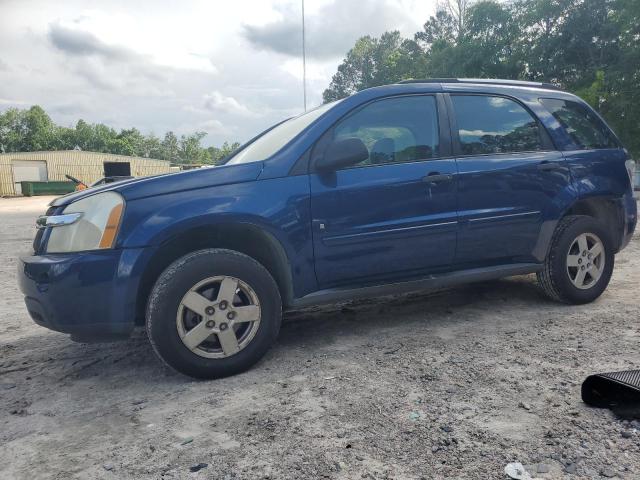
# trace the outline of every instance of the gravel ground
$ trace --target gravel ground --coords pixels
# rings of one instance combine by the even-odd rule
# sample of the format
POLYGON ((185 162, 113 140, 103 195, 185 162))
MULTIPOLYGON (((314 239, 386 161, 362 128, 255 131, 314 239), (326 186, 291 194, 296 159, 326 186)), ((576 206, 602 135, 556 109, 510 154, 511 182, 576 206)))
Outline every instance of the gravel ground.
POLYGON ((202 383, 166 370, 155 357, 142 331, 126 342, 94 345, 75 344, 65 336, 37 326, 29 319, 15 281, 16 256, 30 249, 34 217, 44 211, 47 198, 0 199, 0 479, 135 479, 146 478, 399 479, 440 478, 503 479, 506 463, 519 461, 537 478, 640 478, 640 422, 620 419, 609 411, 589 408, 580 401, 580 383, 590 373, 640 367, 639 237, 618 256, 613 281, 601 299, 593 304, 577 307, 556 304, 543 298, 530 275, 425 294, 391 298, 289 314, 277 343, 264 360, 244 375, 202 383))

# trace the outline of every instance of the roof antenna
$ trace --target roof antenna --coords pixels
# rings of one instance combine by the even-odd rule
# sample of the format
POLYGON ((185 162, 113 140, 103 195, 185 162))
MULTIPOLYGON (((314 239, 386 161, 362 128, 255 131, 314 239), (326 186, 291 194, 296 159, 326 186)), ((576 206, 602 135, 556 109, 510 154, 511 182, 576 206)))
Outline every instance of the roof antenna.
POLYGON ((303 71, 303 89, 304 107, 304 111, 307 112, 307 102, 306 79, 306 51, 305 28, 305 11, 304 0, 301 0, 302 6, 302 49, 303 71))

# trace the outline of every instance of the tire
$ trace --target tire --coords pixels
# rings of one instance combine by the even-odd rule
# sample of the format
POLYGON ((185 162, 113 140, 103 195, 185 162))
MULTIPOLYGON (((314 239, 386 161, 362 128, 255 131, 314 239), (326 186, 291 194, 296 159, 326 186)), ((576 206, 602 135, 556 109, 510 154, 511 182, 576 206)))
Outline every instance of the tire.
POLYGON ((543 270, 537 273, 538 282, 547 296, 554 300, 570 304, 583 304, 591 302, 598 298, 604 291, 609 283, 613 271, 615 259, 613 245, 609 234, 605 227, 591 216, 567 216, 559 222, 554 233, 543 270), (601 254, 597 255, 590 253, 598 251, 594 248, 599 240, 601 247, 601 254), (587 239, 587 249, 581 247, 581 239, 587 239), (584 251, 588 253, 583 256, 584 251), (576 286, 582 283, 581 287, 576 286))
POLYGON ((278 287, 270 273, 259 263, 250 257, 234 251, 222 249, 207 249, 191 253, 175 261, 159 277, 153 288, 148 301, 146 315, 146 327, 148 336, 155 352, 167 365, 179 372, 198 379, 211 379, 233 375, 247 370, 262 358, 277 337, 282 319, 282 304, 278 287), (255 321, 245 321, 246 317, 255 321))

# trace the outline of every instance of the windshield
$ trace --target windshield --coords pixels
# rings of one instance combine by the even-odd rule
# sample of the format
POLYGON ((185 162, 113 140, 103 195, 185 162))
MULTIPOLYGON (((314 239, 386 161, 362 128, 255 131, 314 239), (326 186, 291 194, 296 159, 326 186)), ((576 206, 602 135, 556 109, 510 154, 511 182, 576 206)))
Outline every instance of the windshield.
POLYGON ((339 102, 337 101, 320 106, 320 107, 285 121, 273 128, 236 154, 226 164, 228 165, 253 162, 267 159, 274 154, 284 146, 315 120, 332 107, 339 102))

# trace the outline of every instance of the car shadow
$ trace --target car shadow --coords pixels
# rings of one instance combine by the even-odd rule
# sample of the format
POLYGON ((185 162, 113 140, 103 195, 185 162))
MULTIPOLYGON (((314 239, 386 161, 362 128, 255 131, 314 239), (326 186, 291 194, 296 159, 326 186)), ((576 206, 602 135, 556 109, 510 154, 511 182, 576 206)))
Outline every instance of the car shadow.
POLYGON ((288 347, 303 342, 322 343, 326 338, 344 331, 346 327, 357 325, 357 333, 366 337, 377 330, 390 328, 413 329, 416 323, 427 325, 443 321, 453 324, 459 321, 456 312, 465 307, 491 310, 495 302, 528 304, 553 303, 544 297, 534 280, 534 276, 520 276, 511 278, 472 284, 427 292, 375 298, 290 312, 285 315, 278 342, 279 346, 288 347))
MULTIPOLYGON (((452 326, 461 321, 455 313, 464 308, 484 308, 490 311, 498 303, 532 305, 548 302, 541 294, 530 275, 416 294, 409 294, 348 302, 343 304, 312 308, 286 313, 276 345, 254 369, 273 368, 282 361, 292 361, 286 352, 290 349, 311 348, 316 352, 330 353, 332 345, 339 344, 347 333, 351 341, 366 340, 391 328, 410 332, 415 330, 417 324, 427 327, 441 322, 452 326)), ((0 373, 4 379, 12 377, 46 377, 48 382, 67 383, 92 377, 106 383, 117 381, 119 385, 142 382, 146 383, 181 384, 193 382, 190 378, 174 372, 163 364, 155 355, 143 329, 137 329, 129 340, 111 343, 81 344, 73 342, 65 335, 47 331, 23 337, 3 347, 5 357, 11 357, 12 361, 0 368, 0 373)))

